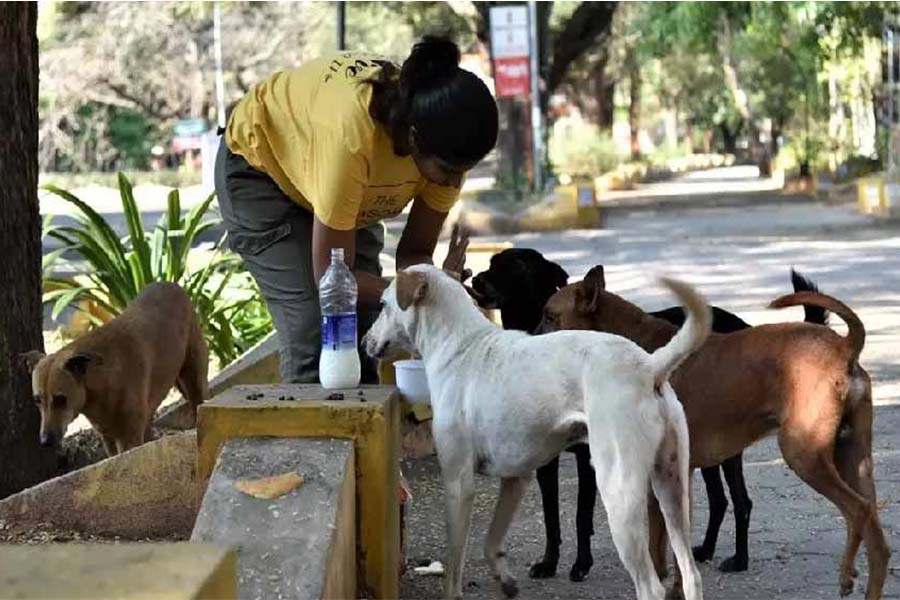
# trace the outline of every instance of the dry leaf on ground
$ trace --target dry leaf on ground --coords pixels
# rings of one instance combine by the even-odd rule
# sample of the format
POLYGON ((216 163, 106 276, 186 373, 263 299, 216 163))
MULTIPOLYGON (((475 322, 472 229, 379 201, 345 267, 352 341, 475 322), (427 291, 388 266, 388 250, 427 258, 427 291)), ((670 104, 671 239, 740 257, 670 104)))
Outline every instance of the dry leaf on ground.
POLYGON ((280 497, 297 488, 304 483, 304 478, 298 473, 292 471, 281 475, 272 476, 249 480, 241 480, 235 481, 234 486, 237 490, 257 498, 266 499, 272 499, 280 497))

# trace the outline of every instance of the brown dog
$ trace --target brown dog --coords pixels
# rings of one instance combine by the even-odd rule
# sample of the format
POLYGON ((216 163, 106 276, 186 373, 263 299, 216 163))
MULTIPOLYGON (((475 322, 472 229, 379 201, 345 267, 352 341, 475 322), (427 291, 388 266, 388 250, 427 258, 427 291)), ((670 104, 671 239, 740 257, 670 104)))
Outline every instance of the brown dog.
MULTIPOLYGON (((800 292, 777 299, 769 306, 776 308, 800 305, 815 306, 831 311, 847 323, 849 331, 846 338, 823 326, 800 322, 757 326, 730 334, 714 334, 678 368, 670 380, 686 413, 690 435, 690 460, 692 468, 716 465, 776 430, 785 462, 805 482, 836 505, 846 520, 848 536, 840 572, 840 594, 851 593, 856 575, 855 559, 861 540, 866 542, 869 570, 867 600, 881 599, 890 551, 878 519, 871 452, 873 410, 869 375, 857 362, 864 343, 865 328, 854 312, 841 302, 819 293, 800 292)), ((650 352, 666 344, 678 327, 654 317, 606 289, 602 266, 593 268, 583 281, 563 288, 547 302, 540 330, 587 329, 612 333, 629 338, 650 352)), ((651 542, 657 551, 654 557, 658 570, 665 570, 665 539, 658 515, 651 515, 651 542)))
POLYGON ((208 351, 192 303, 182 288, 172 283, 155 283, 146 287, 119 316, 49 356, 35 350, 22 356, 31 372, 34 399, 41 412, 40 443, 50 447, 60 443, 69 424, 80 414, 84 414, 101 436, 107 453, 111 456, 139 445, 148 439, 155 411, 174 384, 195 408, 207 398, 208 351))

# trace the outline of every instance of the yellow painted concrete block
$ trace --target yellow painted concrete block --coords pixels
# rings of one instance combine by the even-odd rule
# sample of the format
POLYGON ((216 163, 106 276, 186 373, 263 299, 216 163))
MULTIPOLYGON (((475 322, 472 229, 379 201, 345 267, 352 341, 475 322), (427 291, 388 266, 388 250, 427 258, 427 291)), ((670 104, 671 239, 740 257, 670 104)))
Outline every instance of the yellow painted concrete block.
POLYGON ((398 596, 398 572, 400 541, 398 496, 400 408, 395 388, 385 386, 362 386, 358 389, 342 391, 346 400, 328 400, 330 392, 316 385, 234 386, 200 407, 198 433, 198 479, 203 482, 210 477, 222 444, 229 439, 241 437, 327 437, 353 439, 356 459, 359 562, 361 593, 367 597, 394 598, 398 596))
POLYGON ((473 242, 468 245, 467 254, 475 254, 486 253, 493 255, 515 246, 512 242, 497 242, 493 243, 483 242, 481 243, 473 242))
POLYGON ((885 181, 883 177, 865 177, 857 179, 857 198, 859 210, 866 214, 876 214, 884 211, 887 207, 886 190, 885 181))
POLYGON ((49 525, 55 528, 99 535, 120 535, 135 538, 189 534, 202 498, 202 491, 196 479, 197 436, 192 432, 163 437, 111 458, 48 481, 0 501, 0 521, 6 522, 10 528, 23 530, 49 525))
POLYGON ((235 554, 231 549, 212 545, 182 543, 172 544, 157 543, 153 544, 89 544, 13 545, 0 546, 0 595, 5 598, 37 599, 112 598, 127 600, 148 600, 162 598, 169 600, 227 600, 237 598, 236 563, 235 554))
POLYGON ((338 501, 339 505, 333 540, 329 552, 322 600, 341 600, 357 598, 357 552, 356 521, 357 509, 356 498, 355 453, 351 452, 348 458, 347 471, 345 475, 338 501))

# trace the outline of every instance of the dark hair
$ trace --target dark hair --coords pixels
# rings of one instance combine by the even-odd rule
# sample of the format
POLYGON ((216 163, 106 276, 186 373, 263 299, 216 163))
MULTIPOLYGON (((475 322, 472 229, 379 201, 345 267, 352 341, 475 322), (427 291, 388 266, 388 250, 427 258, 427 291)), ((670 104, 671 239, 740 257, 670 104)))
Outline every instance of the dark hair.
POLYGON ((399 70, 392 63, 383 63, 380 76, 367 81, 374 88, 369 112, 374 119, 385 126, 392 138, 395 154, 405 157, 411 153, 410 138, 414 139, 416 149, 424 155, 437 156, 453 166, 477 162, 490 152, 496 142, 498 127, 497 106, 487 86, 474 74, 459 67, 460 51, 456 44, 444 37, 427 36, 416 44, 399 70))

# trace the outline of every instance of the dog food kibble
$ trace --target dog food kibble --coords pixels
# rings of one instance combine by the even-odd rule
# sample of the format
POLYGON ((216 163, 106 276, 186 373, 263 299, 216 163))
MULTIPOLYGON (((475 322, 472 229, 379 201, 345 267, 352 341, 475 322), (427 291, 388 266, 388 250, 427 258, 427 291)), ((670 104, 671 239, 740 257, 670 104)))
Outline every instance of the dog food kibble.
POLYGON ((344 394, 342 393, 336 392, 328 395, 325 399, 335 401, 338 400, 344 400, 344 394))

